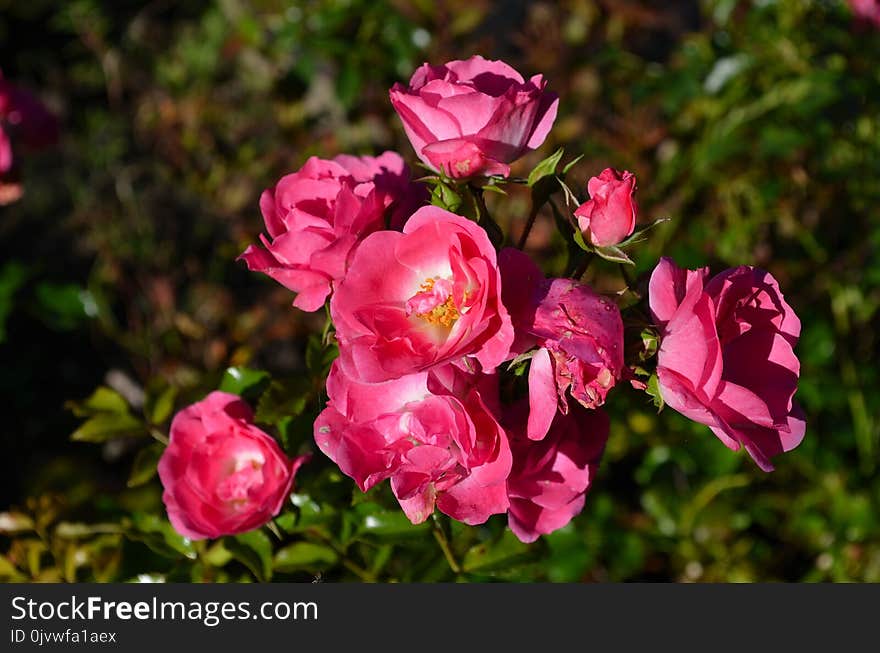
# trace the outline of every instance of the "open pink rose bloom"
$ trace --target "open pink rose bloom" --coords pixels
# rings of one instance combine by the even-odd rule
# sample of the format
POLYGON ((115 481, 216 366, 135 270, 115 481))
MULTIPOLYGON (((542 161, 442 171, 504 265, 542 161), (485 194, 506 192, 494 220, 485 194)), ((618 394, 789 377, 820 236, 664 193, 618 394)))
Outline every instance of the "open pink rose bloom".
POLYGON ((340 365, 348 375, 370 382, 384 381, 427 369, 446 362, 478 363, 486 371, 491 371, 507 358, 513 339, 513 331, 508 313, 501 300, 501 287, 495 252, 484 230, 469 220, 435 207, 420 208, 407 222, 402 233, 381 230, 362 241, 352 260, 348 274, 340 284, 331 302, 331 311, 340 347, 340 365))
POLYGON ((345 274, 354 249, 369 233, 386 228, 386 210, 391 213, 390 220, 402 223, 401 211, 413 210, 423 196, 420 189, 409 182, 409 171, 400 156, 391 151, 377 157, 340 156, 332 161, 311 157, 301 169, 282 178, 273 189, 266 190, 260 198, 260 206, 270 239, 261 236, 263 247, 250 246, 241 256, 251 270, 261 271, 298 294, 293 304, 304 311, 318 310, 345 274))
POLYGON ((797 387, 800 365, 793 349, 800 335, 801 321, 784 299, 776 281, 768 272, 746 266, 727 270, 709 279, 707 269, 687 270, 679 268, 668 258, 663 258, 653 273, 650 282, 650 306, 655 319, 662 329, 658 363, 658 377, 663 398, 668 405, 692 420, 707 425, 726 446, 737 451, 742 445, 762 470, 773 471, 770 458, 796 447, 804 437, 805 425, 803 413, 793 397, 797 387))
POLYGON ((158 472, 164 488, 163 498, 171 523, 179 533, 194 540, 245 532, 261 526, 278 513, 288 496, 297 470, 308 456, 288 459, 273 438, 252 424, 253 414, 248 405, 237 396, 221 392, 212 392, 203 400, 186 408, 176 415, 171 425, 169 443, 158 464, 158 472))
POLYGON ((397 83, 390 91, 391 102, 401 119, 407 135, 422 163, 453 178, 464 178, 476 175, 509 175, 509 165, 527 151, 536 149, 543 143, 554 122, 558 106, 558 96, 545 90, 546 82, 541 75, 535 75, 527 81, 515 70, 503 62, 486 60, 478 55, 463 61, 452 61, 440 66, 425 64, 414 73, 407 87, 397 83))

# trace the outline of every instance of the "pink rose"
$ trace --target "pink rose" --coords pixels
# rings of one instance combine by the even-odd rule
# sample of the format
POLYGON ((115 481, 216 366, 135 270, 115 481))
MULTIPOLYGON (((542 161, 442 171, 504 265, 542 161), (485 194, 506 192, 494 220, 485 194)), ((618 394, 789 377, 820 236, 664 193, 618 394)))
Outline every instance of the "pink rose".
POLYGON ((510 248, 501 251, 503 299, 511 314, 517 335, 512 352, 518 354, 537 346, 537 350, 531 358, 529 373, 529 391, 530 411, 528 425, 529 438, 539 440, 546 434, 557 412, 568 413, 568 393, 585 408, 594 408, 603 404, 609 391, 621 377, 623 366, 623 325, 619 310, 613 302, 599 295, 587 285, 570 279, 546 279, 529 257, 518 250, 510 248))
POLYGON ((341 156, 332 161, 311 157, 298 172, 284 176, 273 189, 266 189, 260 199, 260 206, 271 241, 261 235, 265 249, 252 245, 240 256, 251 270, 263 272, 298 294, 293 304, 304 311, 315 311, 321 307, 337 282, 344 276, 353 251, 364 236, 386 227, 385 214, 389 207, 397 222, 405 219, 398 211, 414 209, 418 193, 410 187, 407 167, 397 153, 387 152, 377 158, 341 156))
POLYGON ((30 93, 14 85, 4 78, 0 72, 0 123, 5 123, 7 127, 14 135, 16 141, 34 149, 39 149, 53 145, 59 138, 59 129, 57 119, 40 100, 30 93))
POLYGON ((800 320, 784 299, 775 279, 767 272, 746 265, 726 270, 707 282, 708 269, 688 270, 678 268, 671 259, 663 258, 652 274, 649 287, 650 307, 662 337, 658 358, 658 374, 661 394, 667 404, 690 419, 709 426, 724 444, 735 451, 742 445, 763 471, 773 471, 770 458, 797 446, 805 436, 805 422, 801 408, 792 400, 797 388, 800 365, 793 349, 800 335, 800 320))
POLYGON ((601 410, 590 410, 574 405, 567 415, 557 413, 546 437, 538 443, 520 435, 512 437, 513 467, 507 483, 509 501, 509 527, 522 542, 533 542, 541 535, 548 534, 568 524, 584 507, 586 494, 597 471, 609 432, 609 419, 601 410))
POLYGON ((35 150, 47 147, 55 143, 58 138, 58 124, 56 118, 37 98, 7 81, 0 72, 0 207, 18 200, 23 193, 19 172, 16 168, 13 147, 13 143, 35 150))
POLYGON ((373 183, 376 189, 391 204, 387 210, 390 214, 390 228, 400 230, 408 218, 419 208, 428 203, 429 195, 426 185, 411 181, 410 170, 400 155, 391 151, 387 151, 377 157, 345 155, 337 155, 333 160, 347 170, 357 184, 373 183))
POLYGON ((579 206, 574 213, 585 239, 598 247, 612 246, 621 242, 634 232, 638 208, 632 194, 636 191, 636 180, 634 175, 628 171, 621 172, 608 167, 597 177, 591 178, 588 183, 588 189, 591 199, 579 206))
POLYGON ((204 399, 182 410, 175 416, 170 429, 170 441, 158 464, 158 472, 164 488, 163 498, 171 523, 180 534, 194 540, 250 531, 264 524, 279 512, 290 491, 296 471, 309 456, 288 460, 273 438, 252 424, 253 415, 248 405, 236 396, 221 392, 212 392, 204 399))
POLYGON ((849 0, 849 6, 859 22, 865 25, 880 29, 880 0, 849 0))
POLYGON ((541 75, 535 75, 527 83, 518 72, 501 61, 489 61, 477 55, 465 61, 452 61, 440 66, 423 65, 413 74, 408 87, 396 83, 390 91, 391 101, 418 156, 425 164, 454 178, 464 178, 479 175, 508 175, 510 163, 527 151, 536 149, 543 143, 556 117, 558 102, 556 94, 545 91, 546 82, 541 75))
POLYGON ((329 404, 315 422, 314 433, 317 446, 365 491, 387 478, 404 512, 413 523, 423 522, 437 508, 444 513, 468 524, 484 523, 490 515, 506 512, 508 505, 505 481, 511 469, 511 455, 506 435, 485 405, 478 386, 462 382, 462 374, 453 369, 417 373, 381 383, 369 384, 348 377, 336 360, 327 381, 329 404))
POLYGON ((507 357, 514 333, 507 312, 501 301, 501 287, 495 252, 484 230, 471 221, 433 206, 426 206, 415 212, 401 232, 382 231, 372 234, 362 242, 353 256, 348 273, 340 283, 331 301, 331 312, 340 348, 340 363, 346 374, 367 382, 378 382, 425 370, 444 363, 473 357, 487 371, 491 371, 507 357))

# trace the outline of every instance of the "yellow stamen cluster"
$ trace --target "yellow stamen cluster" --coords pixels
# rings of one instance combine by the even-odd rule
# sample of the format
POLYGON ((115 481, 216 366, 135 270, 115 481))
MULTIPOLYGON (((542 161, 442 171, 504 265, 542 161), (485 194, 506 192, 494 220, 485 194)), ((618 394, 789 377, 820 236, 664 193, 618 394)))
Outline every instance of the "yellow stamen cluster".
MULTIPOLYGON (((433 325, 451 328, 459 318, 460 314, 454 303, 452 295, 450 295, 443 303, 436 306, 428 312, 415 314, 420 318, 433 325)), ((429 278, 421 285, 420 290, 424 292, 430 292, 433 288, 435 283, 435 279, 429 278)))

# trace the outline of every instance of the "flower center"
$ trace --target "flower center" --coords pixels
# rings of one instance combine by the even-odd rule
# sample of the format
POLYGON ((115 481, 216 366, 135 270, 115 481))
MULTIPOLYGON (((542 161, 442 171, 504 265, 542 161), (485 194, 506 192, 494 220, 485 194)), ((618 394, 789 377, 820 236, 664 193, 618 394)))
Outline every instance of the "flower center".
POLYGON ((242 506, 248 502, 250 493, 253 488, 261 486, 264 480, 262 471, 263 461, 256 458, 243 458, 235 461, 231 473, 217 485, 217 496, 222 500, 230 503, 237 508, 242 506))
POLYGON ((453 293, 453 285, 450 280, 436 277, 427 279, 420 285, 420 290, 407 301, 406 306, 407 316, 414 314, 431 325, 451 328, 459 318, 460 314, 454 302, 453 293))

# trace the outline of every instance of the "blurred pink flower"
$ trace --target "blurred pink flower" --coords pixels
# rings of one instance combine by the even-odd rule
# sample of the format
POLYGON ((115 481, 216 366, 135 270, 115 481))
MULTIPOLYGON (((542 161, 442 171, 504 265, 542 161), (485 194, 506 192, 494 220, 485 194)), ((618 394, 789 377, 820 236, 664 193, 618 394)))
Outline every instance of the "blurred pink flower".
POLYGON ((172 421, 169 443, 158 464, 158 472, 164 488, 163 498, 171 523, 180 534, 194 540, 244 532, 255 529, 268 521, 279 512, 290 491, 296 472, 309 456, 303 456, 290 460, 282 452, 275 440, 252 423, 253 415, 248 405, 237 396, 221 392, 212 392, 204 399, 180 411, 172 421))
POLYGON ((729 269, 708 280, 708 269, 688 270, 678 268, 671 259, 663 258, 653 272, 649 287, 650 307, 656 322, 661 328, 661 342, 658 358, 658 374, 661 394, 666 404, 691 419, 708 426, 725 445, 736 451, 742 445, 763 471, 772 471, 771 457, 794 448, 802 441, 805 431, 804 415, 793 397, 797 389, 800 366, 793 349, 798 340, 801 327, 800 320, 784 299, 776 280, 767 272, 746 266, 729 269))
POLYGON ((426 165, 453 178, 464 178, 479 175, 508 175, 510 163, 527 151, 536 149, 543 143, 556 117, 558 99, 555 94, 545 91, 546 82, 540 74, 527 81, 515 70, 504 62, 487 60, 477 55, 465 60, 455 60, 440 66, 423 65, 413 75, 408 86, 396 83, 390 91, 391 101, 418 156, 426 165))
POLYGON ((850 7, 857 19, 862 23, 880 29, 880 0, 849 0, 850 7))
POLYGON ((15 164, 16 160, 13 147, 36 150, 48 147, 57 142, 59 134, 58 122, 54 115, 34 96, 9 82, 0 71, 0 206, 16 201, 21 197, 23 190, 15 164))

